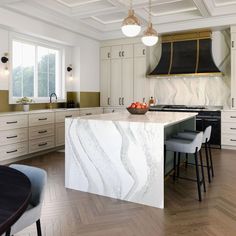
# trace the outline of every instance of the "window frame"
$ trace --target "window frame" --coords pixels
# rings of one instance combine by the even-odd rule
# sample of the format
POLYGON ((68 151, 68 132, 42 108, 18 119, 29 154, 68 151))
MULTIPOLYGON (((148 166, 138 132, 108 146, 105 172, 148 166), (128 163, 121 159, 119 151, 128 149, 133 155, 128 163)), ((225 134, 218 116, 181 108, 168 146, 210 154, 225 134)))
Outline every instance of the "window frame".
MULTIPOLYGON (((13 41, 29 44, 35 46, 35 52, 34 83, 34 91, 38 90, 38 52, 37 48, 39 47, 43 47, 59 51, 59 63, 58 67, 62 69, 59 70, 60 76, 60 87, 61 93, 60 97, 57 93, 58 98, 56 102, 61 103, 66 102, 66 88, 65 59, 65 50, 66 52, 65 46, 52 42, 45 40, 40 39, 29 36, 23 35, 16 33, 11 33, 9 36, 9 42, 10 56, 12 56, 9 61, 10 74, 9 75, 9 104, 17 104, 16 100, 17 101, 20 97, 13 97, 13 41)), ((49 96, 47 97, 29 97, 34 100, 34 103, 49 103, 50 101, 49 96)), ((58 86, 56 83, 56 87, 58 86)))

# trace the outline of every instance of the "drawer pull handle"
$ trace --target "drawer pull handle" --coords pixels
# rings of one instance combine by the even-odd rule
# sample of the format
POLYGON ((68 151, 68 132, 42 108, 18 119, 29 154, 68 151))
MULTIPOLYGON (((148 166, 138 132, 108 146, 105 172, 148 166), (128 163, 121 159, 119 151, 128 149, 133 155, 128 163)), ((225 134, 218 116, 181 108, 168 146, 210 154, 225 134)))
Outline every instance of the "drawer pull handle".
POLYGON ((65 118, 71 118, 73 116, 71 115, 66 115, 65 118))
POLYGON ((18 150, 17 149, 12 151, 7 151, 6 153, 8 154, 17 152, 18 150))
POLYGON ((16 121, 12 121, 10 122, 6 122, 6 124, 15 124, 19 122, 16 121))
POLYGON ((92 113, 86 113, 86 115, 92 115, 92 113))
POLYGON ((47 142, 43 143, 38 144, 39 147, 44 146, 48 145, 47 144, 47 142))
POLYGON ((236 116, 230 116, 230 118, 236 118, 236 116))
POLYGON ((236 130, 236 128, 229 128, 232 130, 236 130))
POLYGON ((17 138, 19 136, 16 135, 14 136, 5 137, 8 139, 17 138))
POLYGON ((230 139, 230 141, 236 141, 236 139, 230 139))
POLYGON ((37 132, 40 134, 47 133, 47 130, 42 130, 37 132))
POLYGON ((37 120, 42 121, 47 120, 47 118, 40 118, 37 120))

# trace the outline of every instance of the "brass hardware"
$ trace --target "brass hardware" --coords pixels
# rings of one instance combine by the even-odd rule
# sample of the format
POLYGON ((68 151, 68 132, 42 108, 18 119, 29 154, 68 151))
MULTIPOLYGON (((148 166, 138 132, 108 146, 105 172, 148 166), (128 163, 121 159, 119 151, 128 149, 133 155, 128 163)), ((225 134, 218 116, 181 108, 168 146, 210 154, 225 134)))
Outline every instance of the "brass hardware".
POLYGON ((119 98, 119 105, 121 105, 121 98, 119 98))
POLYGON ((73 116, 71 115, 66 115, 65 118, 71 118, 73 116))
POLYGON ((197 51, 196 64, 195 73, 197 73, 199 64, 199 51, 200 43, 198 38, 197 43, 197 51))
POLYGON ((110 53, 108 53, 108 58, 110 58, 110 53))
POLYGON ((204 39, 211 38, 212 32, 210 31, 201 31, 199 32, 192 32, 177 34, 167 35, 163 35, 162 38, 162 43, 172 42, 183 41, 193 40, 200 39, 204 39))
POLYGON ((119 57, 121 57, 121 50, 119 53, 119 57))
POLYGON ((234 41, 232 41, 232 48, 234 48, 234 41))
POLYGON ((108 105, 110 105, 110 97, 108 97, 107 102, 108 105))
POLYGON ((122 57, 124 57, 124 51, 122 51, 122 57))
POLYGON ((40 118, 37 120, 42 121, 47 120, 47 118, 40 118))
POLYGON ((173 42, 171 42, 171 54, 170 63, 169 67, 168 74, 169 75, 171 71, 173 60, 173 42))
POLYGON ((39 134, 47 133, 47 130, 41 130, 43 131, 38 131, 39 134))
POLYGON ((230 118, 236 118, 236 116, 230 116, 230 118))
POLYGON ((159 75, 146 75, 147 78, 151 78, 166 77, 176 77, 180 76, 181 77, 196 76, 221 76, 225 75, 221 72, 211 72, 207 73, 197 73, 181 74, 165 74, 161 75, 163 74, 159 75))
POLYGON ((122 97, 122 105, 124 105, 124 97, 122 97))
POLYGON ((5 137, 8 139, 17 138, 19 136, 16 135, 14 136, 5 137))
POLYGON ((17 121, 14 121, 10 122, 6 122, 6 124, 13 124, 17 123, 17 121))
POLYGON ((39 147, 44 146, 48 145, 47 144, 47 142, 43 143, 38 144, 39 147))
POLYGON ((234 98, 232 98, 232 107, 234 107, 234 98))
POLYGON ((92 113, 86 113, 86 117, 88 115, 92 115, 92 113))

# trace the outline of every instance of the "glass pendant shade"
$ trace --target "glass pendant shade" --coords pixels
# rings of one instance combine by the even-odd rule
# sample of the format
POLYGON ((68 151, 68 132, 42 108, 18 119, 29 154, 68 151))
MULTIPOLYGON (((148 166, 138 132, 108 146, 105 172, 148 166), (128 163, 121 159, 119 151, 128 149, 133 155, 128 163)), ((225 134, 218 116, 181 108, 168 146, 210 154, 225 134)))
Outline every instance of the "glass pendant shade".
POLYGON ((140 33, 141 29, 140 23, 138 19, 134 14, 134 10, 130 9, 129 12, 128 17, 124 19, 123 23, 122 24, 122 31, 125 36, 130 37, 134 37, 138 35, 140 33))
POLYGON ((142 39, 143 44, 147 46, 154 46, 158 41, 158 35, 155 29, 153 29, 152 25, 153 24, 149 22, 147 30, 145 31, 143 36, 142 39))

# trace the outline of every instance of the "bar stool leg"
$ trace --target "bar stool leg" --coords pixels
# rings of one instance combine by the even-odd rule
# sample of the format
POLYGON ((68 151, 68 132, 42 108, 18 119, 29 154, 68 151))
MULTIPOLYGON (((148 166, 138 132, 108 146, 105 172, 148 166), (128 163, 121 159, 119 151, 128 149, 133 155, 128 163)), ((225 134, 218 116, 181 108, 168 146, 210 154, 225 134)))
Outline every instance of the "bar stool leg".
POLYGON ((11 236, 11 228, 7 230, 5 234, 5 236, 11 236))
POLYGON ((212 156, 210 144, 209 142, 207 143, 210 156, 211 169, 212 173, 212 177, 214 177, 214 170, 213 165, 212 156))
POLYGON ((201 149, 199 153, 200 157, 200 162, 202 175, 202 179, 204 190, 205 193, 206 191, 206 187, 205 183, 204 170, 203 163, 201 149))
POLYGON ((185 168, 187 168, 188 164, 188 153, 186 153, 185 158, 185 168))
POLYGON ((176 177, 176 152, 174 152, 174 158, 173 167, 174 171, 173 176, 173 181, 175 181, 176 177))
POLYGON ((196 173, 197 179, 197 183, 198 193, 199 201, 200 201, 202 200, 201 195, 200 181, 199 172, 198 157, 198 153, 196 149, 194 156, 195 157, 195 161, 196 173))
POLYGON ((205 152, 206 158, 207 170, 208 178, 208 182, 211 183, 211 178, 210 169, 209 158, 208 151, 207 142, 205 142, 205 152))
POLYGON ((179 179, 180 167, 180 157, 181 153, 178 153, 178 157, 177 168, 177 176, 179 179))

